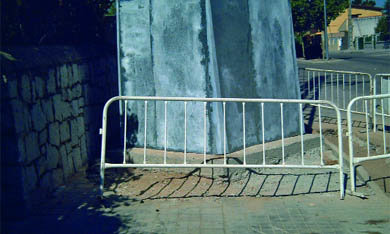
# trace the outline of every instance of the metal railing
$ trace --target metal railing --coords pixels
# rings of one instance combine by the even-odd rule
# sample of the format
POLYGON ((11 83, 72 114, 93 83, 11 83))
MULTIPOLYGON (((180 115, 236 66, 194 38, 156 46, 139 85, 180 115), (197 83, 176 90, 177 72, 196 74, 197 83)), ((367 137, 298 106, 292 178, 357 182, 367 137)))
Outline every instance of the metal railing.
POLYGON ((349 154, 350 168, 351 188, 352 192, 356 192, 355 171, 355 165, 365 161, 381 159, 386 158, 390 158, 390 153, 387 148, 390 144, 389 142, 390 138, 387 128, 390 126, 390 115, 385 114, 384 101, 390 102, 390 94, 385 94, 383 95, 379 95, 365 96, 354 98, 349 104, 347 110, 347 118, 349 142, 349 154), (366 128, 365 133, 365 140, 363 140, 366 149, 362 153, 361 149, 358 156, 355 149, 360 146, 357 142, 354 146, 354 139, 359 137, 354 136, 353 127, 352 110, 354 105, 359 101, 363 103, 367 111, 369 102, 374 100, 376 101, 380 100, 382 109, 378 113, 378 107, 374 116, 376 116, 375 125, 380 125, 376 123, 376 122, 380 116, 380 122, 382 133, 375 133, 374 129, 377 130, 377 126, 374 128, 370 127, 369 114, 366 110, 365 117, 365 124, 366 128), (381 137, 383 141, 381 144, 383 144, 382 149, 376 149, 375 152, 372 148, 371 140, 372 134, 376 134, 375 136, 376 138, 381 137))
MULTIPOLYGON (((332 103, 328 101, 316 100, 270 99, 249 99, 227 98, 199 98, 177 97, 151 97, 117 96, 108 100, 104 107, 103 114, 103 120, 101 132, 102 137, 100 174, 101 178, 100 190, 103 194, 105 169, 112 168, 291 168, 314 169, 330 169, 337 170, 339 173, 340 196, 342 200, 345 196, 342 150, 342 138, 341 117, 340 110, 332 103), (110 163, 106 162, 106 150, 108 110, 111 104, 116 101, 131 102, 136 102, 145 110, 144 117, 143 129, 139 129, 139 132, 144 132, 143 139, 139 140, 143 143, 143 163, 132 163, 126 162, 126 142, 124 142, 123 157, 123 163, 110 163), (183 135, 183 162, 178 164, 167 163, 167 154, 169 153, 167 149, 167 124, 168 120, 167 115, 167 105, 172 102, 181 103, 184 113, 182 126, 174 126, 184 128, 183 135), (223 110, 223 139, 217 139, 223 142, 223 155, 219 156, 224 160, 219 164, 215 164, 207 163, 208 158, 212 155, 207 154, 206 144, 207 138, 206 126, 207 122, 207 112, 206 107, 208 103, 218 103, 222 104, 223 110), (242 163, 238 164, 229 164, 226 146, 227 142, 226 134, 227 130, 226 119, 226 103, 237 103, 242 105, 242 146, 242 163), (148 153, 148 141, 146 132, 148 127, 148 106, 150 102, 162 102, 163 107, 162 116, 163 121, 164 143, 158 147, 163 149, 162 159, 162 163, 147 163, 148 153), (281 163, 271 164, 266 161, 267 155, 265 147, 264 113, 268 110, 264 105, 269 103, 273 103, 272 105, 279 105, 280 110, 281 144, 282 149, 280 157, 281 163), (203 131, 199 132, 201 139, 203 136, 203 153, 201 163, 192 163, 187 160, 187 136, 188 132, 187 103, 191 102, 203 104, 202 118, 199 122, 203 121, 203 131), (245 105, 250 103, 257 103, 261 108, 261 130, 258 134, 260 139, 262 139, 262 154, 259 155, 263 162, 254 164, 248 163, 246 152, 247 147, 246 138, 246 115, 245 105), (304 122, 303 109, 304 105, 315 105, 318 109, 318 120, 320 136, 320 159, 314 163, 305 163, 305 153, 304 134, 304 122), (338 141, 338 163, 331 165, 324 164, 324 154, 325 146, 323 140, 321 121, 321 110, 323 107, 332 108, 336 114, 338 141), (296 137, 300 139, 300 149, 298 161, 293 163, 286 161, 285 143, 286 139, 284 135, 284 106, 295 104, 299 113, 299 135, 296 137)), ((124 127, 124 134, 126 134, 126 121, 124 127)), ((125 119, 128 114, 125 110, 125 119)))
MULTIPOLYGON (((301 77, 301 91, 303 99, 318 100, 327 100, 336 104, 337 107, 342 111, 346 111, 348 103, 355 97, 364 96, 373 94, 372 76, 368 73, 345 71, 327 70, 323 69, 309 68, 304 68, 303 80, 301 77)), ((365 114, 364 110, 365 108, 363 104, 359 105, 355 105, 353 113, 365 114)))
MULTIPOLYGON (((376 95, 385 94, 389 94, 390 92, 390 74, 377 74, 374 76, 373 83, 373 94, 376 95)), ((383 100, 382 98, 382 102, 378 104, 377 99, 373 99, 373 106, 376 108, 373 108, 375 113, 373 116, 373 123, 374 131, 378 130, 377 129, 377 116, 384 115, 388 117, 390 117, 390 101, 388 100, 383 100)))

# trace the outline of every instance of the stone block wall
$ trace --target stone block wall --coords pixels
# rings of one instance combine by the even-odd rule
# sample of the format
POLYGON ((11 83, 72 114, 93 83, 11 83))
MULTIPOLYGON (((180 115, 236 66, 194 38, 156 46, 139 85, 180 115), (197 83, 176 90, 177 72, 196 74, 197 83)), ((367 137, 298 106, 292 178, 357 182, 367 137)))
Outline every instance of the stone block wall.
POLYGON ((101 115, 104 103, 111 97, 117 95, 116 54, 104 53, 100 54, 80 53, 78 48, 62 48, 67 53, 65 58, 61 48, 43 48, 38 50, 42 53, 31 57, 28 51, 35 48, 24 48, 24 50, 13 50, 8 54, 14 57, 16 62, 6 61, 2 64, 3 71, 1 79, 2 103, 1 109, 2 135, 1 155, 2 187, 2 213, 10 217, 21 216, 28 212, 29 206, 34 199, 42 199, 55 189, 65 183, 75 173, 85 169, 89 161, 99 157, 100 137, 98 133, 101 123, 101 115), (40 58, 41 54, 48 57, 40 58))

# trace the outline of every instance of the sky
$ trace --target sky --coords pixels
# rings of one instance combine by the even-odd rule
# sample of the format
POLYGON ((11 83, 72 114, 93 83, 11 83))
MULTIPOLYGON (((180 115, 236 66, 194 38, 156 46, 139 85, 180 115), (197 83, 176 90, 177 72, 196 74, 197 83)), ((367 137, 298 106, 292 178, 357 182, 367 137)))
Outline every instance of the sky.
POLYGON ((385 0, 376 0, 376 6, 381 7, 385 6, 384 5, 385 0))

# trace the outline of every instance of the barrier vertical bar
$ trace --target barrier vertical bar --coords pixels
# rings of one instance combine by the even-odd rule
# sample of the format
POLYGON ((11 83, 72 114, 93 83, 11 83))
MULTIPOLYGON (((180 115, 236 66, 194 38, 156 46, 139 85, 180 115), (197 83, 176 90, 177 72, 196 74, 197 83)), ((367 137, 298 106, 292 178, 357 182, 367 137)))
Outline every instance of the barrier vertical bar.
POLYGON ((126 149, 127 143, 126 145, 127 141, 127 102, 129 101, 125 100, 124 103, 125 107, 124 105, 124 134, 123 151, 123 164, 126 164, 126 149))
POLYGON ((354 192, 355 192, 356 188, 355 187, 355 174, 354 159, 353 154, 354 156, 353 138, 352 119, 352 107, 354 103, 353 99, 348 105, 347 112, 348 137, 349 149, 349 161, 350 173, 351 187, 351 191, 354 192))
POLYGON ((324 77, 325 75, 324 80, 325 94, 325 100, 327 100, 327 72, 324 72, 324 77))
POLYGON ((147 138, 147 107, 148 101, 145 101, 144 106, 145 111, 144 118, 144 164, 146 164, 146 154, 147 138))
POLYGON ((321 105, 319 105, 318 108, 319 119, 319 123, 320 139, 320 153, 321 161, 321 165, 324 165, 323 158, 323 141, 322 137, 323 137, 322 133, 322 129, 321 114, 321 105))
POLYGON ((337 73, 336 76, 337 83, 336 84, 336 102, 337 106, 340 106, 339 95, 339 73, 337 73))
POLYGON ((309 98, 310 95, 310 90, 311 92, 310 88, 311 90, 310 81, 310 71, 307 71, 307 79, 308 91, 307 95, 309 98))
POLYGON ((281 117, 281 128, 282 144, 282 164, 285 165, 285 155, 284 140, 284 128, 283 113, 283 103, 280 103, 281 117))
POLYGON ((321 98, 321 73, 319 72, 317 73, 318 81, 318 100, 322 99, 321 98))
POLYGON ((367 100, 364 101, 365 109, 366 125, 367 141, 367 149, 368 153, 367 151, 368 156, 370 156, 370 143, 369 128, 368 112, 367 110, 368 110, 367 100))
POLYGON ((224 164, 225 166, 227 162, 226 153, 226 102, 223 102, 223 113, 224 129, 224 143, 223 141, 224 145, 224 164))
POLYGON ((165 101, 164 104, 164 119, 165 117, 164 126, 164 164, 166 164, 167 154, 167 101, 165 101))
POLYGON ((207 145, 206 147, 207 143, 207 134, 206 130, 207 124, 207 102, 204 102, 204 164, 206 164, 206 157, 207 145))
POLYGON ((331 101, 334 102, 333 99, 334 101, 334 96, 333 85, 334 87, 333 80, 333 73, 331 73, 331 101))
MULTIPOLYGON (((358 97, 358 81, 357 74, 355 74, 355 97, 358 97)), ((356 102, 355 107, 355 111, 358 111, 357 105, 358 106, 356 102)))
POLYGON ((352 94, 351 79, 351 74, 349 74, 349 101, 353 100, 352 99, 352 94))
POLYGON ((384 154, 388 153, 387 152, 386 145, 386 136, 385 132, 386 134, 385 123, 384 107, 384 99, 381 99, 381 106, 382 106, 381 110, 382 114, 381 112, 382 116, 382 124, 383 128, 382 126, 383 130, 382 128, 383 134, 383 138, 384 150, 384 154))
POLYGON ((242 103, 243 113, 243 164, 246 165, 246 142, 245 137, 246 139, 245 129, 246 125, 245 127, 245 102, 242 103))
POLYGON ((316 78, 315 71, 313 71, 313 100, 316 100, 316 91, 315 80, 316 78))
MULTIPOLYGON (((361 75, 362 79, 362 84, 363 82, 362 87, 362 96, 365 96, 365 80, 363 75, 361 75)), ((366 110, 364 111, 369 112, 369 111, 366 106, 366 110)), ((364 106, 363 105, 365 104, 362 103, 362 107, 364 110, 364 106)))
POLYGON ((266 163, 265 158, 265 135, 264 120, 264 104, 262 101, 261 105, 262 115, 262 139, 263 155, 263 165, 267 164, 266 163))
POLYGON ((184 105, 184 164, 187 164, 187 103, 185 100, 184 105))
POLYGON ((345 109, 345 105, 346 101, 345 100, 345 75, 343 72, 343 109, 345 109))
POLYGON ((303 126, 304 122, 303 117, 303 112, 302 114, 303 108, 302 103, 300 103, 299 106, 300 125, 301 142, 301 164, 304 165, 304 145, 303 130, 303 126))

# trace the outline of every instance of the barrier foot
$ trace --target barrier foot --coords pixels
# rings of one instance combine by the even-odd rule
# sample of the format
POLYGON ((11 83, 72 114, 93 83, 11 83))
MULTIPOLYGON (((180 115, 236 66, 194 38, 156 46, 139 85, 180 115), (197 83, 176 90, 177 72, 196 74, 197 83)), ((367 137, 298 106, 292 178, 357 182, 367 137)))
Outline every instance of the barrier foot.
POLYGON ((368 199, 368 198, 365 194, 354 191, 348 190, 346 190, 346 193, 349 195, 361 198, 362 199, 368 199))

